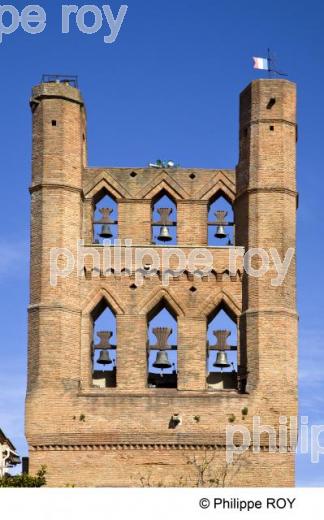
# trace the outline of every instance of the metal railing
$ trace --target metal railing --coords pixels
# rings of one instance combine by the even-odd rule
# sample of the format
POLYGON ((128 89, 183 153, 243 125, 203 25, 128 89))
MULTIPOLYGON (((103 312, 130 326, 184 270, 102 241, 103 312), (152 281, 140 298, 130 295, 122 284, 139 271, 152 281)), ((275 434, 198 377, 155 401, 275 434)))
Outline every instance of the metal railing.
POLYGON ((78 77, 74 75, 70 75, 66 74, 67 75, 61 74, 43 74, 42 79, 42 83, 66 83, 73 87, 78 88, 78 77))

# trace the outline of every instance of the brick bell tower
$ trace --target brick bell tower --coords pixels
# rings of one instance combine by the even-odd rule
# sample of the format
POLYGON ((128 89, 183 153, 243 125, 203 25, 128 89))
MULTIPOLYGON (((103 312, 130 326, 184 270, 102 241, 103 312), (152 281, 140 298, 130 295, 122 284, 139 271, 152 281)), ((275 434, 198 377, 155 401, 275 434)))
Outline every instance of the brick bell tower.
MULTIPOLYGON (((47 481, 49 486, 156 486, 294 486, 294 454, 288 449, 269 453, 269 434, 263 432, 260 451, 253 450, 252 432, 250 447, 230 465, 226 460, 226 427, 246 427, 251 433, 253 416, 260 416, 262 425, 270 425, 278 432, 280 418, 297 415, 297 319, 295 297, 295 255, 281 286, 271 283, 277 274, 271 262, 269 271, 259 278, 244 272, 242 255, 251 248, 274 249, 282 260, 289 248, 295 248, 296 195, 295 173, 296 115, 295 85, 287 80, 267 79, 253 81, 240 95, 240 152, 237 170, 184 168, 163 161, 146 168, 91 168, 87 166, 85 106, 74 78, 47 77, 32 90, 31 105, 33 120, 33 160, 31 192, 31 260, 29 322, 28 383, 26 402, 26 432, 30 453, 30 472, 35 473, 43 463, 47 466, 47 481), (201 270, 173 272, 168 284, 164 283, 162 268, 155 268, 156 259, 160 261, 169 243, 171 269, 177 270, 176 246, 186 258, 204 249, 212 257, 212 270, 207 274, 201 270), (84 240, 84 265, 79 263, 79 240, 84 240), (237 256, 235 273, 229 269, 229 254, 237 256), (232 322, 230 328, 217 320, 221 313, 232 322), (105 260, 109 255, 115 260, 107 267, 105 260), (53 267, 60 273, 53 284, 53 267), (106 312, 108 321, 100 325, 106 312)), ((255 255, 250 262, 258 270, 260 257, 255 255)))

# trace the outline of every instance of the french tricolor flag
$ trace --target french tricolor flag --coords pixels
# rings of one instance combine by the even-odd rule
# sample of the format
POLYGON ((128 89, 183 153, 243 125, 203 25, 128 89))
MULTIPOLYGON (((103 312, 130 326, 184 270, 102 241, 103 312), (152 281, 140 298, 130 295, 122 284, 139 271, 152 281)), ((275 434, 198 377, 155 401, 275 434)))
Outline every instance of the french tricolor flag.
POLYGON ((269 61, 267 58, 257 57, 253 57, 253 67, 254 69, 265 70, 269 70, 269 61))

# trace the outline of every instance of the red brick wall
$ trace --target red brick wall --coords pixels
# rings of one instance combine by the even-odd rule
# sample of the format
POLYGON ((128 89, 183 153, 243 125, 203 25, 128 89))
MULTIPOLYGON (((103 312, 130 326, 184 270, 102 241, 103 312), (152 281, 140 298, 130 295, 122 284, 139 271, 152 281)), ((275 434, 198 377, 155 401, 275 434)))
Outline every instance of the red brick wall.
MULTIPOLYGON (((295 244, 296 189, 295 184, 295 86, 282 80, 257 80, 241 94, 240 159, 237 171, 192 169, 158 170, 146 168, 90 168, 86 167, 85 114, 79 90, 60 84, 42 84, 33 89, 33 163, 31 233, 31 291, 29 317, 29 360, 26 408, 26 435, 30 447, 31 471, 35 472, 42 463, 48 465, 48 485, 114 486, 165 485, 195 485, 194 468, 186 459, 196 454, 199 460, 207 447, 213 457, 214 473, 224 473, 225 429, 231 419, 251 429, 253 415, 261 415, 262 423, 278 426, 279 415, 294 415, 296 411, 297 318, 295 304, 295 260, 291 265, 283 286, 271 287, 272 272, 260 279, 243 276, 242 261, 238 261, 238 274, 228 276, 228 248, 209 247, 215 270, 207 277, 198 280, 186 272, 163 289, 161 276, 148 277, 134 289, 135 273, 96 276, 92 269, 91 259, 87 257, 88 276, 80 279, 75 268, 69 277, 60 279, 57 287, 51 287, 49 281, 49 254, 52 247, 66 247, 76 254, 76 239, 83 238, 90 250, 103 254, 102 247, 92 244, 92 209, 97 193, 105 187, 118 202, 119 239, 131 238, 134 246, 151 246, 151 206, 160 190, 166 190, 176 203, 178 218, 177 236, 180 248, 187 255, 197 247, 207 245, 207 205, 220 189, 234 205, 237 246, 276 248, 281 257, 295 244), (248 375, 247 392, 211 390, 206 388, 206 331, 208 316, 223 300, 239 324, 239 360, 248 375), (178 389, 148 389, 146 364, 147 316, 162 297, 168 302, 178 320, 178 389), (90 373, 91 311, 104 296, 117 316, 117 388, 92 388, 90 373), (177 412, 183 421, 175 430, 169 430, 170 419, 177 412), (271 110, 267 106, 270 97, 277 98, 271 110), (241 414, 247 406, 248 416, 241 414)), ((294 458, 292 454, 267 453, 265 440, 265 451, 250 455, 238 473, 224 481, 223 485, 265 486, 289 486, 294 484, 294 458)), ((163 249, 157 245, 153 250, 161 257, 163 249)))

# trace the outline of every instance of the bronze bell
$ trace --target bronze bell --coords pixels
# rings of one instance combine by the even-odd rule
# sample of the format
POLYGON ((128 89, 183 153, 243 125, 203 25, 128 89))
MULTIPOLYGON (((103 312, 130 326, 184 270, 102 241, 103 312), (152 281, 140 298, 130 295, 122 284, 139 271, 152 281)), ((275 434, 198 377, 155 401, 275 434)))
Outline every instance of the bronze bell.
POLYGON ((227 355, 225 351, 219 351, 217 354, 216 360, 213 366, 219 368, 226 368, 230 366, 230 364, 228 361, 227 355))
POLYGON ((153 365, 154 368, 158 368, 162 370, 165 369, 171 368, 172 365, 170 364, 167 353, 166 351, 159 351, 157 354, 156 359, 153 365))
POLYGON ((97 361, 98 364, 104 365, 108 365, 112 363, 112 360, 110 359, 109 352, 108 350, 101 350, 100 353, 100 355, 97 361))
POLYGON ((104 239, 108 239, 113 237, 113 235, 110 227, 109 224, 103 224, 99 236, 104 239))
POLYGON ((165 225, 160 228, 160 233, 158 237, 158 240, 165 242, 172 240, 172 236, 169 234, 169 230, 167 226, 166 227, 165 225))
POLYGON ((223 225, 218 225, 217 228, 216 232, 214 236, 219 239, 223 239, 227 237, 227 234, 224 229, 223 225))

